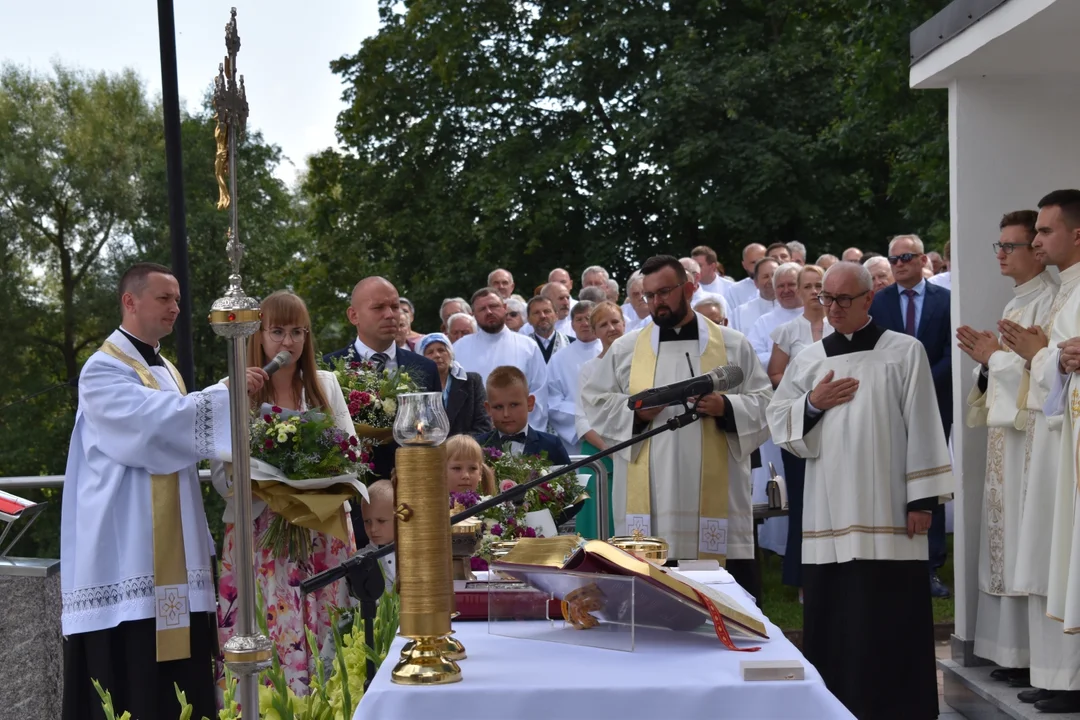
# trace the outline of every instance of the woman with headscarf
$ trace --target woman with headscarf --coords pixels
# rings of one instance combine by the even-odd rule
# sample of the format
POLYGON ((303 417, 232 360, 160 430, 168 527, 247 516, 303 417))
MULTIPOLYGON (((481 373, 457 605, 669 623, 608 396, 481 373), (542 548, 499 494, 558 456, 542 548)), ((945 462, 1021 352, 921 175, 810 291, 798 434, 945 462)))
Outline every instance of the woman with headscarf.
POLYGON ((483 381, 478 373, 468 372, 454 359, 453 345, 444 333, 433 333, 423 337, 417 344, 416 351, 436 363, 443 394, 443 403, 449 419, 450 435, 461 434, 473 435, 490 432, 494 427, 484 407, 486 394, 483 381))

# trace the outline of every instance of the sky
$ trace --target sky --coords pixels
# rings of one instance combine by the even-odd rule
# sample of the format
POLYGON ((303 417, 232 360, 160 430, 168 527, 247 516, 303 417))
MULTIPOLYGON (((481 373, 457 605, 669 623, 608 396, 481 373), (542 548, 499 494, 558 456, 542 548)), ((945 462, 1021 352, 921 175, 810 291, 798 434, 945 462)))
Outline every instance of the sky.
MULTIPOLYGON (((225 53, 224 28, 235 5, 241 45, 236 67, 244 77, 249 108, 248 128, 260 130, 267 141, 279 145, 287 159, 278 170, 278 176, 291 185, 308 156, 336 144, 335 125, 337 115, 343 108, 341 79, 329 70, 330 61, 357 51, 364 39, 378 32, 377 0, 316 0, 306 3, 291 0, 262 0, 246 3, 239 0, 174 0, 180 102, 190 110, 197 111, 225 53)), ((151 98, 162 93, 156 3, 151 0, 49 0, 42 2, 0 0, 0 60, 47 73, 54 62, 88 70, 114 72, 130 67, 141 76, 151 98)))

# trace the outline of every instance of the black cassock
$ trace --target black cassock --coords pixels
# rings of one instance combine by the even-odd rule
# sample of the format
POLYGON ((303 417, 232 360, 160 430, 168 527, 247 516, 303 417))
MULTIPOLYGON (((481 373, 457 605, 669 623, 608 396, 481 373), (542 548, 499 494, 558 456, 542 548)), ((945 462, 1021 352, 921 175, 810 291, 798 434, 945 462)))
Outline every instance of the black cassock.
POLYGON ((216 651, 216 616, 205 612, 192 612, 191 617, 191 658, 160 663, 156 659, 156 619, 150 619, 124 622, 114 628, 70 635, 63 641, 64 663, 63 720, 105 720, 101 701, 91 682, 96 679, 111 695, 117 718, 127 710, 135 720, 173 720, 179 717, 181 709, 174 686, 178 686, 194 709, 193 718, 217 718, 216 689, 214 678, 214 655, 216 651))
MULTIPOLYGON (((804 600, 804 655, 820 672, 828 689, 860 720, 924 720, 939 717, 933 629, 933 614, 927 561, 856 560, 840 563, 802 565, 804 600)), ((836 332, 822 342, 827 356, 872 350, 884 331, 872 324, 854 334, 851 340, 836 332)), ((909 503, 908 510, 929 510, 937 501, 936 497, 909 503)))

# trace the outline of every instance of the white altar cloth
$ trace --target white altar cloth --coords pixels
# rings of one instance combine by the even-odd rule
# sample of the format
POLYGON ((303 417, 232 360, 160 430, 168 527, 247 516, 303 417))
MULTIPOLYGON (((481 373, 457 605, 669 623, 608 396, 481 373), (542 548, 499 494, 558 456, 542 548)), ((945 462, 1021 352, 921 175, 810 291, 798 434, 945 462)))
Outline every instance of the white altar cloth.
MULTIPOLYGON (((634 652, 629 652, 489 635, 485 622, 454 622, 455 635, 464 645, 469 657, 460 663, 464 680, 447 686, 411 687, 391 684, 390 674, 406 639, 398 637, 354 715, 354 720, 411 720, 434 717, 443 720, 548 720, 565 717, 609 717, 621 720, 671 718, 682 720, 822 720, 854 718, 826 688, 816 670, 770 621, 765 620, 770 640, 760 642, 736 641, 740 647, 760 646, 762 650, 750 653, 727 651, 713 635, 638 629, 634 652), (743 681, 739 667, 742 660, 797 660, 804 663, 805 681, 743 681)), ((751 608, 749 597, 738 585, 724 584, 723 591, 751 608)), ((687 573, 701 582, 705 573, 687 573)))

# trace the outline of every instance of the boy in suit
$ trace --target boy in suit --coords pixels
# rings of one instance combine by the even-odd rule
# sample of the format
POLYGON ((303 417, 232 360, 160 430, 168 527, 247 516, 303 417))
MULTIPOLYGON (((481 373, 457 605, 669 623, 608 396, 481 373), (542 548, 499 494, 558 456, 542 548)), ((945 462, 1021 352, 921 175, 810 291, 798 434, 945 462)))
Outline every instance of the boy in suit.
POLYGON ((476 439, 484 447, 503 447, 508 443, 512 454, 539 455, 545 451, 548 460, 557 465, 570 464, 570 459, 557 436, 530 428, 528 424, 529 414, 534 407, 535 399, 529 392, 527 379, 522 371, 513 366, 498 366, 489 374, 486 383, 487 398, 485 402, 485 408, 492 419, 495 429, 491 432, 478 435, 476 439))

